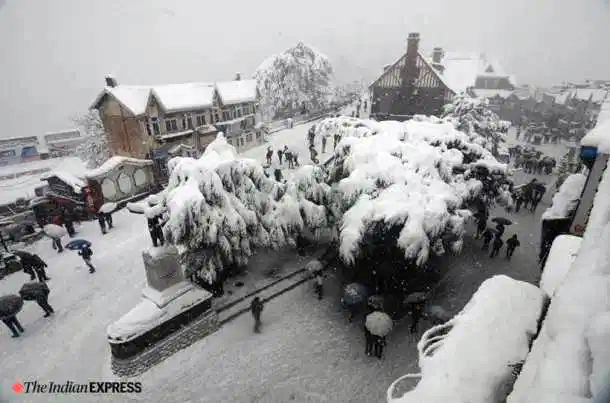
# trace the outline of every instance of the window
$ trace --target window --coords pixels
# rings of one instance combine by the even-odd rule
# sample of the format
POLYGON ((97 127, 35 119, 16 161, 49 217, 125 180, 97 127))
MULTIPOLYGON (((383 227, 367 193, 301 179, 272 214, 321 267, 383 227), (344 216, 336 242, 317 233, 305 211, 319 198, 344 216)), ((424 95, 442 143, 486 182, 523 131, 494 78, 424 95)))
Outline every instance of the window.
POLYGON ((261 135, 261 133, 259 132, 256 133, 256 138, 257 140, 260 139, 261 135))
POLYGON ((234 115, 237 119, 238 118, 242 116, 242 110, 241 105, 238 105, 234 107, 234 115))
POLYGON ((189 129, 193 129, 193 123, 192 118, 193 117, 189 116, 187 118, 187 128, 189 129))
POLYGON ((214 121, 213 123, 221 121, 220 120, 220 116, 218 111, 216 111, 218 110, 214 111, 214 121))
POLYGON ((231 112, 229 111, 223 111, 222 114, 223 121, 228 121, 232 119, 231 116, 231 112))
POLYGON ((241 139, 240 137, 240 142, 241 146, 244 146, 244 141, 243 136, 241 139))
POLYGON ((152 120, 152 124, 153 132, 155 135, 159 135, 160 133, 160 129, 158 121, 158 118, 154 117, 150 120, 152 120))
POLYGON ((251 142, 253 137, 251 133, 249 134, 247 134, 246 139, 247 142, 251 142))
POLYGON ((206 122, 205 115, 201 114, 196 116, 196 122, 197 126, 202 126, 206 124, 206 122))
POLYGON ((177 120, 174 118, 170 119, 165 119, 165 124, 167 133, 168 132, 177 131, 178 129, 177 120))
POLYGON ((250 114, 252 114, 251 104, 244 104, 243 108, 244 112, 245 115, 250 114))

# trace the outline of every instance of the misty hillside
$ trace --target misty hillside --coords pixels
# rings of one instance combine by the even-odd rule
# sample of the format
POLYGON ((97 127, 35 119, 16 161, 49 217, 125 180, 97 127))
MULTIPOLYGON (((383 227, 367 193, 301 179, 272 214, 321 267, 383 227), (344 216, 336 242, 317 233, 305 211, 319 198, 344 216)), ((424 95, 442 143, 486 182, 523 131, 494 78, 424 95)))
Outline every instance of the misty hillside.
POLYGON ((334 93, 334 86, 333 69, 327 57, 301 42, 295 46, 279 54, 274 55, 265 60, 256 70, 254 77, 257 81, 261 96, 261 109, 266 120, 278 117, 300 112, 304 102, 307 110, 314 110, 322 108, 327 105, 334 93))

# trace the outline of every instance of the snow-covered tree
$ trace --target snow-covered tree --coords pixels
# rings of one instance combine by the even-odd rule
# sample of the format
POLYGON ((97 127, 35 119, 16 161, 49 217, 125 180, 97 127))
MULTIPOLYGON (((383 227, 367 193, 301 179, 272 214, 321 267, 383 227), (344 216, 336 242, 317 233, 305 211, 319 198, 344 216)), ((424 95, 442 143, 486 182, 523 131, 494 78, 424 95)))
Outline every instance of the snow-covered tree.
POLYGON ((469 135, 456 130, 451 123, 432 118, 402 123, 396 122, 375 122, 343 117, 326 119, 317 126, 317 133, 330 135, 339 134, 342 138, 329 169, 329 183, 333 189, 333 209, 339 212, 338 232, 341 256, 346 262, 353 263, 366 243, 386 233, 384 241, 388 246, 396 246, 402 250, 407 261, 413 261, 417 265, 423 265, 432 253, 442 254, 447 247, 458 252, 461 247, 465 220, 470 214, 464 207, 482 190, 482 183, 474 178, 467 179, 465 174, 455 174, 455 168, 464 167, 465 156, 477 152, 477 160, 470 161, 466 167, 482 164, 501 169, 502 165, 497 163, 489 151, 470 141, 469 135))
POLYGON ((254 160, 241 157, 221 133, 206 149, 203 155, 197 160, 190 158, 175 158, 169 161, 170 178, 168 186, 160 195, 169 212, 169 219, 164 228, 169 241, 182 247, 187 276, 195 274, 211 283, 224 268, 245 265, 255 249, 261 247, 278 248, 289 245, 295 245, 296 239, 305 226, 314 230, 328 226, 328 213, 323 204, 328 197, 329 187, 323 183, 324 174, 319 167, 303 166, 295 174, 295 180, 287 184, 278 182, 267 176, 261 164, 254 160))
POLYGON ((92 110, 85 114, 74 118, 73 120, 80 129, 83 134, 85 141, 76 149, 76 154, 85 164, 87 168, 92 169, 100 166, 113 155, 109 145, 107 137, 104 130, 103 123, 97 111, 92 110))
POLYGON ((443 116, 444 120, 449 121, 453 121, 457 129, 469 135, 479 144, 497 156, 499 152, 499 148, 501 143, 505 142, 505 135, 511 123, 501 120, 498 115, 489 108, 489 101, 486 99, 477 99, 466 96, 458 96, 452 103, 445 106, 443 116))
POLYGON ((334 95, 333 70, 330 62, 327 57, 308 46, 300 42, 295 46, 282 53, 272 56, 263 62, 257 69, 254 76, 258 83, 258 88, 261 94, 261 110, 266 121, 280 115, 300 112, 304 106, 308 111, 321 109, 327 107, 334 95))

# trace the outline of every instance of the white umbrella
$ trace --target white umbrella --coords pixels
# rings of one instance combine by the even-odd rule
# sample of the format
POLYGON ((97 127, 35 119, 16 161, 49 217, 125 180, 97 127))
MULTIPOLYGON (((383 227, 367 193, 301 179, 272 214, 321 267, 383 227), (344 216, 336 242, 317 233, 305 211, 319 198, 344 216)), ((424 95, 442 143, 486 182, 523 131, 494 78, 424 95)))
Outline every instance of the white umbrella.
POLYGON ((375 311, 367 316, 366 319, 365 325, 371 334, 382 337, 384 337, 391 331, 393 326, 393 322, 389 315, 383 312, 379 311, 375 311))
POLYGON ((319 271, 323 269, 323 264, 319 260, 315 260, 315 259, 306 264, 306 269, 310 272, 315 272, 319 271))
POLYGON ((117 206, 116 203, 110 202, 108 203, 106 203, 100 207, 99 212, 107 214, 112 212, 116 210, 117 206))
POLYGON ((146 207, 144 204, 140 203, 127 203, 126 207, 129 212, 137 214, 144 214, 145 209, 146 207))
POLYGON ((64 236, 67 235, 67 231, 64 227, 54 224, 48 224, 43 227, 43 231, 50 237, 55 239, 59 239, 64 236))

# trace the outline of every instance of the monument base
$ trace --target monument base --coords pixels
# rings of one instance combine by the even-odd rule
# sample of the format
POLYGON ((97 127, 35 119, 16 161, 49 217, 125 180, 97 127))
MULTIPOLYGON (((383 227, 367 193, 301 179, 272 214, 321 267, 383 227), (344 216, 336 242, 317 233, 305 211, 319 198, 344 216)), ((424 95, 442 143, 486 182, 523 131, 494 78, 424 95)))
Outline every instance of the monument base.
POLYGON ((128 377, 140 374, 180 350, 187 347, 217 329, 217 314, 212 308, 212 295, 207 291, 195 287, 187 282, 182 282, 160 292, 147 287, 143 292, 143 297, 140 303, 120 319, 108 327, 107 332, 112 354, 112 369, 115 375, 128 377))

